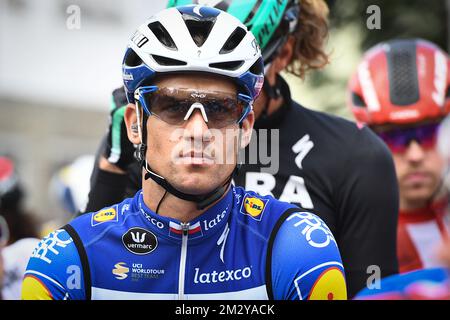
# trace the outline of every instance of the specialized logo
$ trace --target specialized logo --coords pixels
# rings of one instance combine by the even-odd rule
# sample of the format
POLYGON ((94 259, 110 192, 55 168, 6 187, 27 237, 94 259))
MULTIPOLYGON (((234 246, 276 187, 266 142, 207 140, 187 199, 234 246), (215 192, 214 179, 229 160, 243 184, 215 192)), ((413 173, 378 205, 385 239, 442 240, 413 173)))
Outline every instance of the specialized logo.
POLYGON ((120 262, 114 265, 114 269, 112 271, 113 275, 115 275, 116 279, 121 280, 123 280, 127 278, 130 270, 125 262, 120 262))
MULTIPOLYGON (((239 205, 240 201, 240 199, 242 195, 237 193, 235 189, 233 187, 233 192, 234 196, 236 199, 236 205, 239 205)), ((234 185, 234 182, 233 183, 234 185)))
POLYGON ((418 110, 414 110, 405 109, 407 110, 394 111, 390 113, 390 117, 393 119, 399 120, 402 119, 413 119, 419 116, 419 114, 418 110))
POLYGON ((92 215, 92 218, 91 225, 94 226, 98 225, 105 222, 116 222, 118 221, 118 217, 116 209, 114 207, 110 207, 102 210, 92 215))
POLYGON ((371 74, 369 69, 369 65, 367 61, 361 63, 358 69, 358 77, 361 84, 363 89, 364 87, 363 93, 364 99, 367 103, 369 111, 376 112, 380 111, 380 105, 379 101, 373 82, 371 74))
POLYGON ((267 199, 262 199, 246 195, 243 200, 240 211, 242 214, 249 215, 253 218, 258 221, 261 221, 262 217, 262 215, 269 200, 267 199))
POLYGON ((223 264, 224 262, 224 252, 225 246, 230 229, 227 222, 224 230, 222 234, 217 241, 216 245, 221 246, 220 254, 220 258, 223 264))
POLYGON ((211 272, 203 273, 200 272, 200 268, 195 268, 194 282, 195 284, 202 283, 202 284, 209 283, 221 283, 231 281, 238 281, 244 279, 250 278, 252 273, 251 267, 245 267, 241 269, 231 270, 226 270, 219 272, 215 270, 211 272))
POLYGON ((292 151, 297 154, 295 161, 296 165, 301 169, 303 169, 302 164, 302 162, 314 146, 314 142, 312 141, 311 140, 309 134, 306 134, 292 146, 292 151))
POLYGON ((288 217, 285 221, 289 221, 293 219, 299 219, 294 225, 294 227, 302 226, 303 228, 301 232, 305 237, 308 243, 312 246, 318 248, 323 248, 329 245, 331 241, 336 242, 334 237, 329 229, 321 219, 314 215, 308 212, 303 212, 299 213, 295 213, 288 217))
POLYGON ((257 42, 255 38, 251 43, 252 48, 255 50, 254 55, 257 55, 259 53, 260 49, 258 42, 257 42))
POLYGON ((308 300, 346 300, 347 296, 345 280, 344 276, 342 272, 339 268, 335 267, 331 267, 326 270, 318 277, 311 290, 308 300))
POLYGON ((124 212, 129 211, 130 207, 130 204, 126 204, 122 206, 121 211, 121 215, 125 214, 124 213, 124 212))
POLYGON ((197 15, 202 17, 202 13, 201 15, 200 10, 202 7, 201 5, 198 5, 193 8, 193 12, 197 15))
POLYGON ((435 69, 434 86, 435 88, 432 93, 432 98, 436 104, 442 107, 444 106, 447 80, 447 56, 440 51, 436 51, 435 56, 435 69))
POLYGON ((252 31, 257 39, 259 44, 264 47, 267 44, 275 29, 275 28, 281 20, 285 8, 287 3, 282 3, 285 1, 272 1, 268 3, 272 4, 272 6, 266 9, 269 13, 269 17, 264 20, 264 24, 259 28, 256 28, 252 31))
POLYGON ((140 255, 144 255, 152 252, 157 248, 158 242, 156 236, 151 232, 142 228, 136 227, 128 230, 122 237, 122 241, 125 247, 132 253, 140 255))
POLYGON ((136 31, 131 40, 133 42, 134 42, 137 47, 140 48, 149 41, 147 37, 142 34, 138 31, 136 31))

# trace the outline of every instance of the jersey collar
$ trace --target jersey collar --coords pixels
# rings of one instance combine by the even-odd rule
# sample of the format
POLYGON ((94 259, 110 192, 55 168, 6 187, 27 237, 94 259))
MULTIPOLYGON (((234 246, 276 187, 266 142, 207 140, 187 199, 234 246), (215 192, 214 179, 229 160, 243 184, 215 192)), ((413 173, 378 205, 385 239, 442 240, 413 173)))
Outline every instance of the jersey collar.
MULTIPOLYGON (((193 241, 207 237, 222 231, 228 220, 233 204, 233 186, 231 186, 223 198, 214 204, 198 217, 189 222, 188 241, 193 241)), ((180 241, 182 238, 182 226, 180 221, 172 218, 160 216, 146 206, 143 200, 143 194, 141 189, 137 194, 136 198, 138 209, 146 221, 147 226, 160 235, 170 240, 180 241)))
POLYGON ((436 217, 440 217, 444 215, 446 211, 449 204, 449 200, 448 195, 442 198, 433 202, 429 205, 425 207, 412 210, 399 210, 399 218, 411 222, 418 222, 430 220, 434 219, 436 217))

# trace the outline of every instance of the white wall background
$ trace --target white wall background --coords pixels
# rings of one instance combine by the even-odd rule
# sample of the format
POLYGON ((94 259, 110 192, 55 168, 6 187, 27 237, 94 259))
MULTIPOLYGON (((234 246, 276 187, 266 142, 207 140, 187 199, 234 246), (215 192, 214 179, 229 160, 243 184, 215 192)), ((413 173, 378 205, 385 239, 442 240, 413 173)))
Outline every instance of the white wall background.
POLYGON ((0 0, 0 154, 12 156, 16 163, 20 179, 27 192, 27 205, 44 220, 61 217, 61 213, 53 194, 49 193, 49 181, 61 166, 70 162, 82 154, 94 154, 107 127, 111 91, 121 84, 121 62, 128 40, 136 28, 150 16, 166 6, 166 0, 94 0, 0 0), (67 8, 74 5, 80 7, 80 29, 67 28, 67 21, 74 21, 72 12, 67 13, 67 8))
POLYGON ((0 0, 0 96, 31 102, 47 103, 63 107, 78 107, 103 109, 109 98, 111 90, 121 84, 121 61, 129 38, 137 26, 154 13, 165 7, 167 1, 163 0, 152 1, 144 0, 38 0, 0 0), (80 29, 69 29, 66 23, 74 21, 72 12, 67 13, 67 9, 74 5, 80 7, 80 29))

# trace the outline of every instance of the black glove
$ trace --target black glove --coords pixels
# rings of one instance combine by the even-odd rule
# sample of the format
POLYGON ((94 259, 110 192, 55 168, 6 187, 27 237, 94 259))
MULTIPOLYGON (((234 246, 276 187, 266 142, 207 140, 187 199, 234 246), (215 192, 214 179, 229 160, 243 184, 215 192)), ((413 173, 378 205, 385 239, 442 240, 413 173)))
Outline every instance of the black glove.
POLYGON ((112 96, 112 100, 110 116, 110 122, 106 138, 104 151, 103 154, 108 161, 123 170, 126 171, 129 165, 135 161, 134 155, 135 147, 128 139, 126 127, 124 119, 124 114, 127 103, 127 100, 124 88, 123 86, 113 91, 112 96))

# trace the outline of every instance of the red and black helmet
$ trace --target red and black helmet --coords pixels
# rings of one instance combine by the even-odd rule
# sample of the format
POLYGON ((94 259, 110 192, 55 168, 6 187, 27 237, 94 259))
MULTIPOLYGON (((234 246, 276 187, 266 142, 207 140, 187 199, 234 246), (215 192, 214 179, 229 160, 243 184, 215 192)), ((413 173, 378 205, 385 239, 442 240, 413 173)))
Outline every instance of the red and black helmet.
POLYGON ((433 43, 419 39, 397 40, 381 43, 367 51, 357 70, 349 82, 349 90, 348 103, 357 121, 370 125, 391 124, 405 124, 418 122, 424 120, 442 117, 450 112, 450 99, 449 90, 450 78, 448 54, 433 43))
POLYGON ((0 214, 4 214, 6 210, 7 211, 17 208, 20 204, 24 194, 21 186, 19 182, 15 166, 13 160, 8 157, 0 155, 0 214))

